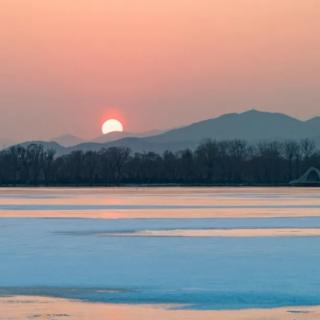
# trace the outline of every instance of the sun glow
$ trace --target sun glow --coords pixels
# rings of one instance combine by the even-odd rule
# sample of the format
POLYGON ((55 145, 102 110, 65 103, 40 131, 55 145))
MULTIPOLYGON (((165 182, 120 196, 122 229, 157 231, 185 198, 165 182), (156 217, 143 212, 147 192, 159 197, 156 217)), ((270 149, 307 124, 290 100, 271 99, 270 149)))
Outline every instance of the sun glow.
POLYGON ((105 121, 102 126, 102 133, 104 134, 108 134, 112 132, 123 132, 123 126, 121 122, 119 120, 115 119, 110 119, 106 121, 105 121))

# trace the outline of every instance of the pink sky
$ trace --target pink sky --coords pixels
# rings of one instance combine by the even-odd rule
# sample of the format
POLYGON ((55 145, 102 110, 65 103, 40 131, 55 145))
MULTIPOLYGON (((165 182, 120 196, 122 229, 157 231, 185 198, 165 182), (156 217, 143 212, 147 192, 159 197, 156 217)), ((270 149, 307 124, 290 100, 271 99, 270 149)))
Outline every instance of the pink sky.
POLYGON ((253 107, 264 110, 284 112, 304 119, 320 114, 320 0, 114 0, 2 0, 0 11, 0 137, 10 137, 16 139, 48 138, 65 133, 72 133, 85 138, 95 137, 100 134, 100 125, 103 119, 110 116, 123 118, 127 131, 142 131, 158 128, 170 128, 225 113, 242 111, 253 107))

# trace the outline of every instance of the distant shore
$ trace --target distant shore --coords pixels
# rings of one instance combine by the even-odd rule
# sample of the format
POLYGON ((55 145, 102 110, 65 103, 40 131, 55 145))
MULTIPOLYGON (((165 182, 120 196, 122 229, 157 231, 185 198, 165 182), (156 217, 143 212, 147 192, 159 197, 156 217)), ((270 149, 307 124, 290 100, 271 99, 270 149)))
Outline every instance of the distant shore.
POLYGON ((320 184, 310 185, 292 185, 288 183, 278 184, 201 184, 193 183, 184 184, 162 183, 164 184, 157 183, 151 184, 153 183, 128 184, 123 183, 119 184, 110 184, 106 185, 102 184, 47 184, 49 185, 43 184, 0 184, 0 189, 3 188, 145 188, 162 188, 160 187, 168 188, 173 187, 171 188, 181 187, 190 188, 194 187, 203 188, 213 188, 217 187, 222 188, 255 188, 259 187, 264 188, 277 188, 277 187, 281 188, 285 187, 296 188, 320 188, 320 184))
POLYGON ((163 319, 170 320, 210 320, 214 319, 225 320, 263 320, 267 319, 282 320, 301 320, 320 319, 320 306, 304 307, 287 307, 271 309, 220 310, 218 311, 214 310, 210 311, 190 310, 179 309, 178 306, 162 305, 136 305, 114 304, 93 303, 49 297, 25 296, 10 296, 8 297, 0 297, 0 320, 9 319, 21 320, 32 319, 51 319, 60 320, 64 319, 73 320, 85 320, 89 319, 102 320, 108 319, 117 320, 159 320, 163 319))

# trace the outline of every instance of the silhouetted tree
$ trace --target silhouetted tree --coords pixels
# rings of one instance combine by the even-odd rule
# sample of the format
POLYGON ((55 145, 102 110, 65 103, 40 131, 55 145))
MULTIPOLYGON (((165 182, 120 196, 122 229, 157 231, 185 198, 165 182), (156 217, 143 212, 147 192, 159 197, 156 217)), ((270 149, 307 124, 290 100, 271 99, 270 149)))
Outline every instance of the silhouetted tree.
POLYGON ((15 146, 0 152, 0 185, 118 185, 127 183, 138 184, 232 184, 276 185, 285 184, 301 175, 309 166, 320 167, 320 153, 313 141, 306 139, 299 142, 293 141, 278 142, 280 141, 259 142, 250 146, 246 141, 239 140, 221 141, 207 140, 202 143, 194 150, 182 150, 178 152, 167 151, 162 154, 152 152, 131 154, 130 149, 114 147, 97 151, 75 151, 69 154, 57 156, 53 150, 48 150, 38 144, 31 144, 27 146, 15 146))

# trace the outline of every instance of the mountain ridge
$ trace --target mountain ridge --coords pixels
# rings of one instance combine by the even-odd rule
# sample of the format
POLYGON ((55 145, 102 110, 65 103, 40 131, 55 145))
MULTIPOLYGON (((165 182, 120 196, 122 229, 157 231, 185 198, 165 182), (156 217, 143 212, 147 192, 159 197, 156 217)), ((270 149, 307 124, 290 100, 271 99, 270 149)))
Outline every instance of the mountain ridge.
MULTIPOLYGON (((320 145, 320 117, 315 117, 308 120, 300 120, 285 114, 268 112, 253 109, 240 113, 228 113, 215 118, 208 119, 196 122, 191 124, 154 135, 137 137, 129 136, 103 143, 93 142, 84 142, 70 147, 56 146, 57 153, 63 154, 78 150, 87 151, 96 151, 103 148, 114 147, 128 147, 134 152, 143 152, 154 151, 152 152, 176 151, 188 148, 193 149, 205 139, 224 140, 239 139, 246 140, 252 143, 265 140, 301 140, 307 138, 315 140, 316 143, 320 145)), ((46 142, 41 142, 44 146, 46 142)))

